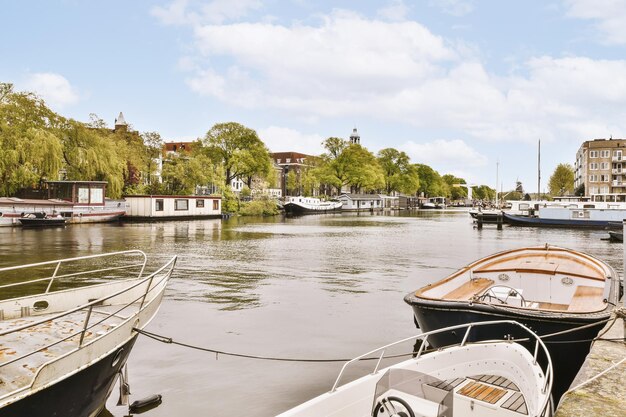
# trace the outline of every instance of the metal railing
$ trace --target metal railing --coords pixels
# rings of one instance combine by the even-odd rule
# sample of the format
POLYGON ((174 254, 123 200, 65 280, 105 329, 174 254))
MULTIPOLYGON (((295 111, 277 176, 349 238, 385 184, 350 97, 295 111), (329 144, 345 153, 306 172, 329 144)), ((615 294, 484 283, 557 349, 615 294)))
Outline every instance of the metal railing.
MULTIPOLYGON (((38 346, 32 350, 4 362, 0 363, 0 372, 7 366, 49 349, 74 338, 79 338, 75 348, 66 353, 74 352, 82 348, 84 343, 87 332, 108 321, 115 318, 117 322, 129 320, 137 315, 148 306, 150 301, 156 298, 160 292, 164 291, 167 281, 171 276, 177 259, 176 255, 157 270, 146 277, 142 277, 146 261, 146 255, 141 251, 125 251, 114 253, 73 258, 14 267, 2 268, 0 272, 45 265, 57 264, 55 271, 51 277, 26 281, 24 284, 50 279, 59 278, 56 274, 60 263, 129 254, 138 254, 144 257, 143 262, 132 265, 141 268, 134 282, 124 288, 97 299, 89 299, 89 302, 32 322, 0 331, 0 337, 41 326, 58 320, 81 311, 86 313, 78 331, 73 331, 64 337, 58 338, 43 346, 38 346), (140 291, 137 296, 119 305, 114 305, 114 311, 101 312, 93 308, 105 305, 105 302, 126 293, 129 293, 142 285, 146 285, 145 291, 140 291), (123 311, 133 307, 137 310, 125 317, 120 315, 123 311), (93 318, 95 312, 99 314, 100 319, 94 320, 93 318), (157 294, 150 294, 157 290, 157 294)), ((120 267, 93 270, 70 274, 66 274, 63 276, 81 276, 96 271, 116 270, 120 267)), ((18 284, 8 284, 0 287, 14 286, 18 284)), ((45 293, 48 294, 50 284, 45 293)))
MULTIPOLYGON (((507 324, 519 327, 530 335, 529 340, 535 339, 535 344, 533 356, 534 361, 533 364, 537 363, 539 349, 541 348, 548 362, 544 371, 545 381, 542 393, 545 394, 549 388, 551 390, 553 376, 552 363, 548 350, 541 338, 526 326, 516 321, 510 320, 501 320, 497 321, 489 321, 457 325, 435 330, 406 338, 378 348, 361 355, 345 363, 342 368, 331 390, 332 393, 336 390, 345 371, 348 367, 354 363, 380 353, 378 360, 372 374, 376 374, 385 355, 385 352, 391 347, 421 338, 422 342, 414 358, 419 359, 423 353, 429 337, 434 335, 459 329, 466 328, 466 330, 461 343, 456 345, 450 345, 446 347, 459 346, 464 346, 467 344, 471 329, 475 327, 489 326, 507 324)), ((546 404, 543 405, 542 410, 548 405, 546 399, 546 404)), ((484 343, 489 341, 474 342, 477 343, 484 343)), ((499 341, 506 342, 506 339, 499 341)), ((491 340, 493 342, 499 340, 491 340)))

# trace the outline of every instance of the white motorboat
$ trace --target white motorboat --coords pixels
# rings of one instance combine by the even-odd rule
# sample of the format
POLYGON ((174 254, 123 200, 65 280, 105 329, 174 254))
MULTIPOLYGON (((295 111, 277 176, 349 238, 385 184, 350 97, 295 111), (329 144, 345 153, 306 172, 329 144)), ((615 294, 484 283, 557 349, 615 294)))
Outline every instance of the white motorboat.
POLYGON ((117 379, 121 374, 138 334, 136 329, 143 329, 152 319, 158 310, 163 294, 176 262, 176 256, 151 274, 144 275, 147 257, 143 252, 134 250, 101 255, 96 255, 10 267, 0 268, 0 399, 0 415, 4 417, 50 417, 55 416, 94 417, 103 409, 117 379))
POLYGON ((286 213, 298 215, 307 214, 320 214, 340 211, 342 206, 342 202, 336 201, 324 201, 317 198, 299 196, 297 197, 286 197, 284 204, 284 206, 286 213))
POLYGON ((414 336, 371 351, 346 363, 330 391, 279 415, 279 417, 424 417, 460 416, 487 417, 551 416, 552 412, 550 397, 552 381, 552 368, 550 358, 544 343, 531 330, 515 321, 495 321, 459 325, 414 336), (474 330, 478 332, 488 326, 506 326, 519 333, 520 327, 535 344, 534 354, 519 344, 508 339, 468 342, 474 330), (381 362, 392 356, 391 350, 419 338, 421 345, 412 358, 380 370, 381 362), (461 343, 425 353, 429 338, 436 333, 457 331, 463 337, 461 343), (374 371, 367 375, 341 386, 338 385, 348 368, 354 368, 357 362, 371 358, 375 359, 374 371), (548 358, 546 365, 542 366, 537 359, 541 354, 548 358))

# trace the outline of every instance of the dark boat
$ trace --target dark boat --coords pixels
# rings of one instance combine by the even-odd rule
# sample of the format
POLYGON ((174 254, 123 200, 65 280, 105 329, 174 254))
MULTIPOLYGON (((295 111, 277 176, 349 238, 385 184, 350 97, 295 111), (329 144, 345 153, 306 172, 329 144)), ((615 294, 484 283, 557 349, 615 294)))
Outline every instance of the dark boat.
POLYGON ((622 228, 622 221, 612 220, 607 220, 584 218, 577 219, 573 218, 558 218, 548 217, 526 216, 509 214, 504 212, 503 214, 505 222, 513 226, 551 227, 574 228, 588 228, 593 229, 622 228))
POLYGON ((0 295, 0 347, 0 416, 5 417, 51 417, 55 416, 94 417, 103 409, 116 381, 121 374, 137 338, 137 329, 143 329, 156 314, 176 261, 176 256, 152 274, 143 275, 147 259, 143 252, 136 250, 103 255, 97 255, 12 267, 0 268, 0 295))
POLYGON ((497 223, 499 216, 502 216, 502 210, 470 210, 469 213, 473 220, 477 220, 482 213, 482 219, 483 223, 497 223))
POLYGON ((609 236, 609 240, 613 242, 623 242, 623 232, 612 231, 608 231, 609 236))
MULTIPOLYGON (((618 301, 620 284, 618 275, 608 264, 589 255, 571 250, 547 245, 539 247, 528 247, 501 252, 476 261, 445 278, 407 295, 404 300, 412 307, 416 324, 425 332, 458 324, 494 320, 515 320, 534 330, 547 344, 554 363, 555 383, 552 391, 556 403, 571 384, 590 349, 591 341, 605 325, 618 301)), ((460 342, 460 335, 452 331, 430 339, 434 347, 445 346, 456 341, 460 342)), ((523 337, 504 329, 496 329, 489 334, 480 334, 481 339, 500 338, 504 334, 510 334, 513 339, 523 337)))
POLYGON ((285 213, 294 215, 315 214, 321 214, 341 211, 342 202, 334 201, 323 201, 317 198, 304 197, 300 196, 301 197, 287 197, 284 204, 285 213))
POLYGON ((23 227, 35 228, 36 227, 56 227, 65 226, 66 220, 63 216, 56 214, 50 214, 43 212, 35 212, 31 213, 28 213, 20 217, 19 220, 23 227))

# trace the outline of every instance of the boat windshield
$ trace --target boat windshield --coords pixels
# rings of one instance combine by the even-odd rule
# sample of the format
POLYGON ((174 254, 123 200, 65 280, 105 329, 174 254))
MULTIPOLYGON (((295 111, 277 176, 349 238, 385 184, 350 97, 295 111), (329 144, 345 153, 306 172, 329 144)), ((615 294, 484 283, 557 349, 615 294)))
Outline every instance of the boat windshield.
POLYGON ((392 368, 387 371, 378 382, 376 386, 372 412, 372 416, 385 416, 386 401, 388 406, 397 409, 411 407, 415 410, 416 405, 423 412, 430 408, 432 412, 424 414, 437 416, 448 410, 452 410, 451 405, 453 390, 444 389, 440 388, 446 386, 446 382, 427 374, 412 370, 392 368), (435 391, 439 391, 443 394, 437 395, 435 391))

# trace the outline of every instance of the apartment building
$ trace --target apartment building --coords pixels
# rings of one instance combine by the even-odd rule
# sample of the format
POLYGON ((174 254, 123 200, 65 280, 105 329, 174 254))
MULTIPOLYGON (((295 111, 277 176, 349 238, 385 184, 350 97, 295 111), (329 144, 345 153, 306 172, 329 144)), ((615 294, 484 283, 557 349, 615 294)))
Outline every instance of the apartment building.
POLYGON ((584 142, 579 149, 576 155, 575 170, 575 188, 584 185, 585 195, 590 197, 591 201, 626 202, 626 139, 596 139, 584 142))

